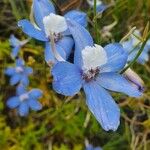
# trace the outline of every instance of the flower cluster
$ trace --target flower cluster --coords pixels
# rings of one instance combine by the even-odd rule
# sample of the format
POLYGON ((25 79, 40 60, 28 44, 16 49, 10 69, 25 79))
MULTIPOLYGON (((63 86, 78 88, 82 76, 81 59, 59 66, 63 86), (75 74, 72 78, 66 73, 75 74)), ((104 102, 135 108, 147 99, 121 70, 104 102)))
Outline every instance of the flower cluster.
POLYGON ((30 108, 33 110, 40 110, 42 107, 42 105, 36 100, 42 96, 42 91, 38 89, 33 89, 29 91, 26 91, 26 87, 29 85, 29 81, 28 76, 33 73, 33 71, 31 67, 27 67, 24 62, 23 59, 19 58, 18 55, 19 49, 29 41, 27 40, 21 41, 17 39, 14 35, 11 35, 10 39, 10 43, 12 47, 13 45, 12 53, 12 57, 15 58, 16 64, 14 67, 9 67, 5 70, 5 74, 9 76, 10 76, 10 85, 17 85, 16 96, 9 98, 7 102, 7 106, 10 108, 17 108, 19 115, 24 116, 26 116, 28 113, 30 108))
MULTIPOLYGON (((119 92, 135 97, 140 97, 143 91, 142 89, 143 85, 135 78, 128 73, 126 74, 120 74, 120 72, 126 65, 128 58, 128 53, 120 43, 111 43, 103 47, 101 45, 95 44, 92 37, 86 28, 87 24, 87 18, 85 13, 76 10, 72 10, 62 16, 62 15, 57 14, 54 5, 48 0, 33 0, 32 11, 34 21, 30 21, 26 19, 20 20, 17 25, 22 28, 24 33, 31 37, 44 42, 45 46, 45 60, 48 65, 52 64, 51 73, 53 77, 53 89, 58 93, 67 96, 72 96, 78 93, 83 87, 86 97, 86 103, 89 109, 101 125, 104 130, 117 130, 120 122, 120 109, 110 94, 110 91, 119 92), (73 59, 69 59, 72 53, 73 59), (137 88, 137 86, 141 88, 137 88)), ((21 115, 27 115, 29 106, 32 110, 37 110, 41 109, 41 105, 35 100, 41 96, 41 91, 35 89, 27 92, 20 85, 17 90, 17 96, 10 99, 7 104, 12 108, 17 107, 21 115)), ((16 67, 6 70, 7 74, 12 76, 11 83, 12 85, 20 82, 25 85, 28 83, 24 76, 28 76, 31 72, 31 70, 27 69, 20 62, 16 67)))

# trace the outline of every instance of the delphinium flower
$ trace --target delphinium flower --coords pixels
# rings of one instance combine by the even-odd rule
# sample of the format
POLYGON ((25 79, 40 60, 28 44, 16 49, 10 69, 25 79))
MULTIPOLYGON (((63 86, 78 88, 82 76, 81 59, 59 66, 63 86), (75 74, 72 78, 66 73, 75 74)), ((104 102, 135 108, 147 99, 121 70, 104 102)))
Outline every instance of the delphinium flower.
POLYGON ((29 84, 28 76, 33 72, 31 67, 26 67, 23 60, 21 58, 17 58, 19 59, 16 59, 16 66, 12 67, 8 67, 5 71, 5 74, 11 77, 10 80, 10 84, 13 85, 18 84, 16 83, 21 83, 26 86, 29 84))
MULTIPOLYGON (((128 61, 129 62, 133 60, 137 54, 140 49, 141 45, 141 40, 136 37, 142 38, 139 30, 135 30, 133 34, 131 35, 127 41, 122 42, 122 44, 124 48, 128 53, 129 54, 128 61), (135 35, 138 37, 133 36, 135 35)), ((149 60, 149 56, 148 53, 150 50, 150 40, 148 40, 146 45, 145 45, 144 49, 139 57, 138 56, 137 62, 141 64, 143 64, 149 60)))
POLYGON ((10 44, 12 47, 12 51, 11 55, 13 58, 17 57, 19 51, 21 47, 25 45, 29 40, 30 39, 28 39, 21 41, 18 39, 13 35, 11 35, 9 40, 10 44))
MULTIPOLYGON (((101 13, 107 9, 109 7, 100 0, 97 0, 97 4, 96 2, 97 6, 96 8, 97 12, 97 13, 101 13)), ((89 6, 93 8, 94 6, 94 0, 87 0, 87 2, 89 5, 89 6)))
POLYGON ((90 144, 88 145, 87 145, 85 150, 103 150, 99 147, 94 147, 94 146, 90 144))
POLYGON ((105 131, 111 130, 115 131, 117 129, 120 122, 120 112, 119 108, 107 90, 124 93, 130 96, 137 97, 141 96, 143 93, 136 88, 122 75, 118 73, 121 69, 123 69, 127 61, 127 57, 128 57, 127 53, 120 44, 116 43, 108 44, 104 48, 96 44, 94 45, 91 37, 87 30, 78 24, 74 22, 69 22, 68 20, 69 29, 74 39, 75 43, 74 64, 64 61, 58 62, 54 65, 52 69, 53 81, 53 87, 56 92, 67 96, 71 96, 79 92, 82 87, 86 95, 86 104, 103 128, 105 131))
POLYGON ((68 30, 68 26, 66 22, 66 19, 74 20, 82 25, 86 26, 87 25, 86 14, 82 12, 81 14, 79 11, 72 11, 63 16, 58 15, 55 13, 55 9, 51 1, 47 0, 33 0, 33 7, 32 5, 33 11, 33 15, 35 19, 35 22, 37 26, 35 26, 29 21, 25 19, 24 20, 20 20, 18 23, 19 26, 22 27, 23 32, 32 37, 38 40, 46 42, 45 43, 45 60, 49 63, 54 63, 56 60, 54 56, 53 55, 53 51, 55 52, 58 60, 66 60, 70 54, 71 53, 74 42, 68 30), (54 51, 56 49, 58 50, 54 51))
POLYGON ((36 111, 40 110, 42 107, 42 106, 38 100, 36 99, 39 99, 42 95, 42 91, 38 89, 33 89, 29 91, 26 91, 25 87, 24 86, 20 84, 19 86, 18 84, 17 91, 17 95, 8 99, 7 102, 7 106, 12 109, 16 108, 17 109, 20 116, 24 116, 28 115, 29 111, 29 108, 36 111))

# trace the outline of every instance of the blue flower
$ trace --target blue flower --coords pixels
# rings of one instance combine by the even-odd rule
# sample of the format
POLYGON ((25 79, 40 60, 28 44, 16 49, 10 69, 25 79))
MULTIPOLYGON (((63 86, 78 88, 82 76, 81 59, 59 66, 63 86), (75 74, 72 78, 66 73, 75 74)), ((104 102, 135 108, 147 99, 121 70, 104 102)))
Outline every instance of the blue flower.
POLYGON ((69 29, 73 36, 75 43, 74 64, 67 62, 58 62, 54 65, 52 69, 53 81, 53 87, 56 92, 67 96, 71 96, 79 92, 82 87, 86 95, 86 104, 103 128, 105 131, 111 130, 115 131, 117 129, 120 122, 120 112, 119 108, 107 90, 124 93, 130 96, 137 97, 141 96, 142 93, 136 88, 122 75, 118 73, 121 69, 123 69, 126 63, 128 55, 120 44, 116 43, 106 45, 104 48, 99 45, 93 45, 93 41, 90 35, 87 30, 75 22, 69 22, 69 29))
POLYGON ((25 87, 23 85, 19 85, 17 88, 17 96, 11 97, 12 98, 8 99, 7 104, 8 107, 13 109, 16 108, 17 108, 18 112, 20 116, 24 116, 28 115, 29 109, 30 107, 31 109, 36 111, 41 109, 42 107, 42 105, 36 100, 39 99, 42 95, 42 91, 38 89, 33 89, 29 91, 26 91, 25 87))
MULTIPOLYGON (((100 0, 97 0, 97 8, 96 6, 97 13, 102 13, 109 7, 100 0)), ((87 0, 87 2, 89 5, 89 6, 93 8, 94 6, 94 0, 87 0)))
POLYGON ((13 85, 18 84, 16 83, 21 83, 26 86, 29 84, 28 76, 33 72, 32 68, 28 67, 25 67, 24 62, 23 60, 19 58, 19 59, 16 60, 16 66, 14 67, 10 67, 5 70, 5 74, 11 77, 10 80, 10 84, 13 85))
POLYGON ((17 57, 19 51, 21 47, 25 45, 29 40, 30 39, 28 39, 21 41, 18 39, 13 35, 11 35, 9 40, 10 44, 12 47, 12 51, 11 55, 13 58, 17 57))
POLYGON ((89 144, 86 148, 86 150, 103 150, 99 147, 93 147, 93 145, 89 144))
MULTIPOLYGON (((132 61, 134 59, 141 47, 141 43, 140 40, 135 37, 136 36, 131 35, 128 40, 122 43, 122 44, 124 48, 129 54, 128 58, 128 62, 132 61)), ((150 50, 150 40, 148 40, 146 45, 145 46, 143 51, 137 60, 138 63, 143 64, 149 60, 149 57, 148 53, 150 50)), ((135 30, 134 34, 141 38, 141 35, 139 31, 137 30, 135 30)))
POLYGON ((33 13, 35 20, 36 25, 31 24, 28 20, 24 19, 25 20, 20 20, 18 23, 19 26, 22 27, 23 32, 32 37, 38 40, 46 42, 45 43, 45 60, 49 63, 54 63, 56 60, 53 55, 53 49, 56 49, 61 57, 66 60, 70 54, 72 50, 72 48, 74 44, 73 40, 69 32, 67 23, 66 22, 67 19, 72 19, 81 24, 82 25, 86 26, 87 25, 86 14, 78 11, 74 11, 68 12, 64 17, 55 14, 55 9, 51 1, 47 0, 33 0, 33 13))

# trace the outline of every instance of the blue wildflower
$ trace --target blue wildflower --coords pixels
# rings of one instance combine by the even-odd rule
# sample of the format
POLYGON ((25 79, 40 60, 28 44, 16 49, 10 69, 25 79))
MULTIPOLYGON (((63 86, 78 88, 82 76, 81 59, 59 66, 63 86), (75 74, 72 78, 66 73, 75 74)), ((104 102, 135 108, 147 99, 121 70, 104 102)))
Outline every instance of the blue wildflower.
POLYGON ((9 40, 10 44, 11 45, 13 49, 12 50, 11 56, 14 58, 17 57, 19 51, 21 47, 25 45, 29 40, 30 39, 28 39, 21 41, 18 39, 13 35, 11 35, 9 40))
POLYGON ((29 109, 30 107, 31 109, 36 111, 41 109, 42 107, 42 105, 36 100, 39 99, 42 95, 42 91, 38 89, 33 89, 29 91, 26 91, 25 87, 23 85, 19 85, 17 88, 17 96, 11 97, 12 98, 8 99, 7 104, 8 107, 13 109, 16 108, 17 108, 18 112, 20 116, 24 116, 28 115, 29 109))
POLYGON ((53 55, 53 50, 56 49, 58 53, 61 57, 62 58, 66 60, 70 54, 73 46, 74 44, 73 40, 68 30, 68 27, 66 21, 68 19, 73 19, 77 22, 83 24, 81 25, 85 25, 87 24, 86 15, 85 13, 81 13, 78 11, 72 11, 67 13, 64 17, 59 15, 55 15, 55 9, 51 1, 47 0, 33 0, 33 14, 37 25, 35 26, 25 19, 24 20, 20 20, 18 23, 19 26, 22 27, 23 32, 32 37, 38 40, 46 42, 45 43, 45 60, 49 63, 53 63, 56 61, 53 55))
MULTIPOLYGON (((128 62, 132 61, 134 59, 141 47, 141 41, 135 37, 136 36, 131 35, 128 40, 123 42, 122 44, 124 48, 128 53, 129 54, 128 58, 128 62)), ((138 63, 143 64, 149 60, 149 56, 148 53, 150 50, 150 40, 148 40, 146 45, 145 46, 143 51, 137 60, 138 63)), ((141 36, 140 31, 136 30, 135 29, 134 34, 140 38, 141 38, 141 36)))
POLYGON ((21 83, 26 86, 29 84, 28 76, 33 72, 32 68, 30 67, 25 67, 24 61, 23 60, 19 58, 19 59, 16 60, 16 66, 14 67, 10 67, 5 70, 5 74, 11 77, 10 80, 10 84, 13 85, 18 84, 16 83, 21 83))
POLYGON ((105 131, 111 130, 115 131, 118 128, 120 116, 120 112, 119 108, 107 90, 124 93, 130 96, 139 97, 143 93, 129 83, 124 76, 117 73, 122 69, 123 69, 126 63, 128 55, 120 44, 116 43, 106 45, 104 48, 99 45, 93 45, 93 41, 90 35, 87 30, 75 22, 69 22, 69 29, 74 39, 75 43, 74 64, 67 62, 58 62, 53 66, 52 70, 52 74, 54 79, 53 83, 53 87, 56 92, 67 96, 71 96, 79 92, 82 86, 86 95, 86 102, 90 110, 104 129, 105 131))
POLYGON ((93 145, 89 144, 88 144, 86 148, 86 150, 103 150, 99 147, 93 147, 93 145))

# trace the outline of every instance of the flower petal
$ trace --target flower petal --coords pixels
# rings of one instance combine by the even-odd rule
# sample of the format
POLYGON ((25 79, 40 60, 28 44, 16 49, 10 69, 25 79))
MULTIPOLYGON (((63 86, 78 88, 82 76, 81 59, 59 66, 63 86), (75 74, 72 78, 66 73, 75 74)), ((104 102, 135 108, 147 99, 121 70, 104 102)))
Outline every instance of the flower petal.
POLYGON ((28 104, 31 109, 37 111, 37 110, 41 110, 42 108, 41 102, 40 104, 37 100, 29 99, 28 104))
POLYGON ((33 12, 35 20, 38 25, 41 29, 44 29, 43 20, 44 17, 49 15, 51 13, 55 13, 55 8, 51 1, 47 0, 33 0, 33 12))
POLYGON ((23 101, 20 105, 18 109, 19 114, 21 115, 19 116, 24 116, 28 115, 29 109, 29 105, 28 107, 27 101, 23 101))
POLYGON ((127 59, 128 55, 126 51, 123 48, 121 44, 117 43, 111 43, 113 44, 109 44, 104 47, 104 48, 106 51, 108 59, 108 62, 102 66, 101 67, 101 72, 115 72, 120 70, 124 68, 125 64, 127 63, 127 59))
POLYGON ((119 109, 117 105, 110 95, 109 95, 107 91, 102 88, 95 82, 91 82, 89 83, 83 85, 85 86, 83 86, 86 96, 86 102, 90 110, 96 118, 103 128, 103 129, 107 131, 109 130, 113 130, 113 131, 117 130, 118 127, 120 122, 119 120, 120 118, 120 113, 119 109))
POLYGON ((21 79, 21 75, 20 74, 16 74, 16 72, 10 79, 10 84, 13 85, 17 84, 21 79))
POLYGON ((18 23, 18 26, 21 27, 23 32, 29 36, 38 40, 43 41, 48 41, 48 39, 46 37, 44 32, 37 29, 27 20, 26 19, 22 19, 24 20, 20 20, 18 23))
POLYGON ((25 93, 26 93, 26 89, 25 86, 24 86, 21 84, 20 83, 17 87, 17 95, 19 96, 25 93))
POLYGON ((12 97, 8 99, 6 104, 7 104, 8 107, 13 109, 14 108, 18 107, 20 103, 20 101, 18 97, 12 97))
POLYGON ((81 74, 79 68, 73 64, 66 62, 58 62, 52 69, 52 74, 54 79, 53 83, 53 87, 56 92, 60 94, 62 94, 68 96, 72 96, 79 92, 79 91, 81 87, 81 81, 82 83, 81 74))
POLYGON ((30 95, 31 99, 36 99, 40 98, 43 94, 43 92, 39 89, 33 89, 29 92, 29 97, 30 95))
POLYGON ((104 4, 101 4, 97 6, 96 9, 97 13, 103 13, 108 7, 108 6, 104 4))
POLYGON ((25 70, 26 74, 28 75, 33 73, 33 69, 30 67, 26 67, 25 70))
MULTIPOLYGON (((45 60, 48 64, 50 62, 51 63, 55 63, 56 61, 55 57, 54 59, 54 54, 53 53, 49 42, 45 42, 45 49, 44 53, 45 57, 45 60)), ((57 44, 55 44, 55 47, 57 51, 62 57, 63 58, 66 60, 66 54, 64 50, 65 49, 61 49, 63 48, 57 44)))
POLYGON ((28 76, 24 74, 24 76, 23 74, 21 78, 21 82, 24 86, 28 86, 29 85, 29 81, 28 76))
POLYGON ((11 56, 14 58, 17 56, 19 51, 21 47, 19 46, 17 46, 13 48, 12 51, 11 56))
POLYGON ((74 10, 72 10, 68 12, 63 16, 67 19, 70 19, 75 21, 79 24, 85 27, 87 26, 87 17, 86 13, 80 11, 74 10))
POLYGON ((18 39, 12 34, 10 37, 9 41, 10 43, 10 45, 14 47, 19 46, 21 41, 18 39))
POLYGON ((74 63, 80 67, 82 67, 83 64, 82 59, 81 51, 87 46, 93 46, 93 40, 90 34, 85 28, 74 21, 70 20, 67 20, 68 26, 69 29, 72 35, 75 42, 75 46, 74 59, 74 63))
POLYGON ((6 69, 5 72, 6 75, 11 76, 15 74, 15 68, 10 67, 6 69))
POLYGON ((64 37, 56 43, 58 45, 63 48, 63 49, 66 53, 66 58, 68 58, 72 51, 72 50, 74 43, 73 39, 71 37, 67 36, 68 37, 64 37))
POLYGON ((20 66, 18 67, 22 66, 20 67, 24 66, 24 60, 20 58, 19 58, 17 59, 16 60, 16 65, 17 67, 20 66))
POLYGON ((103 87, 109 90, 117 92, 121 92, 126 94, 130 96, 137 97, 141 96, 142 94, 135 86, 131 86, 133 85, 129 82, 122 76, 116 73, 101 73, 97 79, 98 83, 103 87))

